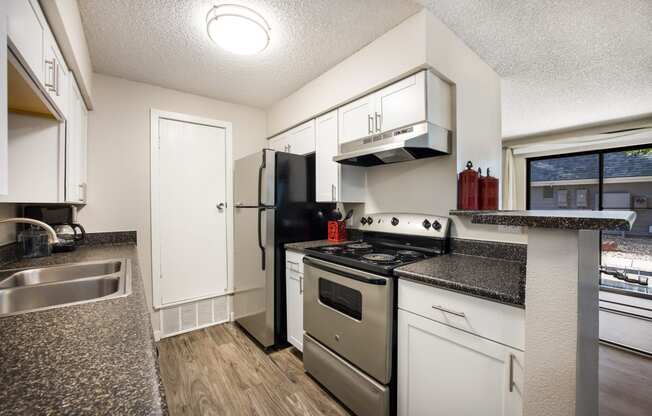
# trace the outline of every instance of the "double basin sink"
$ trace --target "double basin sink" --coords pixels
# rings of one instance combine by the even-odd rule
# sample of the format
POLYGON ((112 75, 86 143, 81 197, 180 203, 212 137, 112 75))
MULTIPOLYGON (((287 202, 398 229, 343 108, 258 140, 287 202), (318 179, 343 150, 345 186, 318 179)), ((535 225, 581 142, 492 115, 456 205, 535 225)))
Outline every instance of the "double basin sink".
POLYGON ((29 268, 6 270, 0 271, 0 317, 61 307, 127 296, 131 293, 131 265, 129 259, 108 260, 65 264, 40 268, 29 268))

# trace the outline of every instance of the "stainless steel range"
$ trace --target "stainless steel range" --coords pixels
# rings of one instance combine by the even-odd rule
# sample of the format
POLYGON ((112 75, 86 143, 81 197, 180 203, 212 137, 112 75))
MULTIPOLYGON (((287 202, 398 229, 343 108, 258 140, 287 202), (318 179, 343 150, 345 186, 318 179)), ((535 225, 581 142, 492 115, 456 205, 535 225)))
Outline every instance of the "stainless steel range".
POLYGON ((384 214, 369 214, 361 220, 362 240, 307 249, 307 255, 304 259, 304 368, 308 372, 358 416, 390 415, 395 413, 396 310, 396 284, 393 270, 397 267, 446 253, 448 249, 449 219, 427 214, 384 214))

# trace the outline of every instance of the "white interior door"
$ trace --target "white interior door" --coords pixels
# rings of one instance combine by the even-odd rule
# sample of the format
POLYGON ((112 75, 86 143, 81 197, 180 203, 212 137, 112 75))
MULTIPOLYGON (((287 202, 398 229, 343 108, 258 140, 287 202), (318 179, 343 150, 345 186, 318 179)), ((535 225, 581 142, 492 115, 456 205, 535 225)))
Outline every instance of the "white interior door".
POLYGON ((225 129, 204 125, 160 118, 159 123, 159 179, 158 183, 159 207, 158 223, 160 251, 160 297, 163 305, 223 294, 227 291, 227 210, 225 206, 218 208, 218 203, 227 204, 227 145, 225 129))

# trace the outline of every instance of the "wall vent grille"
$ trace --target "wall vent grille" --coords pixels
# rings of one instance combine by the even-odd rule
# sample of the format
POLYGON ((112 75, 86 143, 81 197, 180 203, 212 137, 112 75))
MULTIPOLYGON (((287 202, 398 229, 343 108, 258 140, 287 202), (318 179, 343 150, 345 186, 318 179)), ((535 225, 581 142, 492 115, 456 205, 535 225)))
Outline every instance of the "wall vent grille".
POLYGON ((229 308, 228 295, 214 298, 191 302, 180 305, 162 309, 159 314, 160 318, 161 338, 169 337, 175 335, 199 329, 228 321, 229 313, 229 308))

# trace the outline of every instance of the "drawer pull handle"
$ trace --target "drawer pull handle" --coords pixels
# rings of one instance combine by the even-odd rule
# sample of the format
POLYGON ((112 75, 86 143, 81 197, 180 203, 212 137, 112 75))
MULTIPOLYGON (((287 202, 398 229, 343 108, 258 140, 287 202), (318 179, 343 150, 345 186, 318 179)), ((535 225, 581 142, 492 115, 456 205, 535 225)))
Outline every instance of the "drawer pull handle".
POLYGON ((443 307, 438 305, 433 305, 432 308, 443 312, 446 313, 447 313, 460 317, 464 318, 466 317, 465 313, 461 312, 457 312, 443 307))

